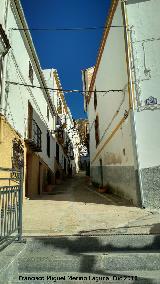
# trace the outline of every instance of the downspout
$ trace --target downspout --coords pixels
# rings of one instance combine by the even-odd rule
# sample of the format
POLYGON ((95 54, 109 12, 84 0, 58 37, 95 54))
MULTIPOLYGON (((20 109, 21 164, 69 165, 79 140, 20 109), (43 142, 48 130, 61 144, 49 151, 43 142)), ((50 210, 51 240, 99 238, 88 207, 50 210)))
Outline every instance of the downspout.
POLYGON ((131 123, 132 137, 134 156, 134 163, 137 169, 138 173, 139 189, 140 199, 140 206, 143 207, 144 205, 144 197, 143 192, 141 175, 140 168, 140 163, 138 150, 138 146, 136 132, 135 110, 135 99, 134 95, 135 93, 135 89, 133 81, 132 70, 132 65, 133 53, 131 43, 131 38, 128 23, 126 4, 124 0, 122 3, 122 11, 124 20, 125 34, 126 51, 127 61, 128 76, 129 82, 129 90, 130 96, 129 101, 131 109, 131 123))

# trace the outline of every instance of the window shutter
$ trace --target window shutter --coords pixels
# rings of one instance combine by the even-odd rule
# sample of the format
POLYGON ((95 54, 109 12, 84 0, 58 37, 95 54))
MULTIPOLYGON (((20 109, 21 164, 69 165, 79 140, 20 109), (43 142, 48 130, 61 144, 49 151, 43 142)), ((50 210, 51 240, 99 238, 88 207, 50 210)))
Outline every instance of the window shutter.
POLYGON ((97 92, 95 88, 94 95, 94 107, 96 111, 97 103, 97 92))
POLYGON ((50 156, 50 134, 48 130, 47 135, 47 154, 49 158, 50 156))
POLYGON ((33 113, 33 108, 30 102, 28 100, 28 138, 31 139, 32 137, 32 127, 33 113))
POLYGON ((96 147, 98 145, 99 141, 99 120, 98 116, 96 116, 95 125, 95 133, 96 147))

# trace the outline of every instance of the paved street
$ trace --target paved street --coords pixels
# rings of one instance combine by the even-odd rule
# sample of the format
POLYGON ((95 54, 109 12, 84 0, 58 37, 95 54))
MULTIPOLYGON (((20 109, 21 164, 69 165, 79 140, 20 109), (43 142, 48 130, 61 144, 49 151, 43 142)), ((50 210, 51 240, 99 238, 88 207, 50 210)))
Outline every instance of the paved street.
POLYGON ((149 284, 160 283, 160 260, 159 241, 160 235, 158 235, 160 222, 158 213, 149 211, 131 206, 126 202, 110 194, 99 194, 93 186, 89 186, 84 173, 80 173, 73 178, 67 179, 61 184, 55 187, 55 192, 51 195, 47 194, 33 200, 26 199, 23 205, 23 230, 24 242, 15 242, 4 251, 0 258, 0 283, 24 283, 25 276, 28 283, 33 284, 31 278, 36 276, 39 280, 33 281, 38 284, 54 282, 71 284, 75 279, 75 283, 106 283, 106 279, 111 283, 120 283, 122 279, 126 279, 125 283, 149 284))
POLYGON ((61 185, 57 185, 52 195, 50 194, 44 195, 32 200, 25 199, 23 206, 23 236, 48 236, 81 234, 86 235, 93 234, 97 235, 115 233, 133 234, 150 233, 156 233, 160 232, 160 216, 158 213, 152 212, 132 206, 123 200, 110 194, 99 194, 94 187, 88 186, 85 175, 81 172, 73 178, 64 180, 61 185))

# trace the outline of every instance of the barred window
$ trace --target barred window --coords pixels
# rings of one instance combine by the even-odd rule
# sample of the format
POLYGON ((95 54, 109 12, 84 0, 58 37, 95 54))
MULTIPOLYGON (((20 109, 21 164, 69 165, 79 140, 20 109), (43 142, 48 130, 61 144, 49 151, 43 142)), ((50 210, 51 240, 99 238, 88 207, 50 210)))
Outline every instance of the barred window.
POLYGON ((37 124, 35 120, 32 120, 32 139, 34 142, 36 146, 39 150, 40 152, 41 150, 41 138, 42 134, 41 130, 37 124))
POLYGON ((50 134, 48 130, 47 135, 47 154, 49 158, 50 156, 50 134))

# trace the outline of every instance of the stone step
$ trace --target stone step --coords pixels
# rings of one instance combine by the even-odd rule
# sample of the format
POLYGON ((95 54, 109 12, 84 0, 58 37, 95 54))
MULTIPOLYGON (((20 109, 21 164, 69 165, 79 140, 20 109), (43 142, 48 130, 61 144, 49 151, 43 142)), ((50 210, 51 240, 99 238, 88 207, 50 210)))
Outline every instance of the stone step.
POLYGON ((32 255, 33 256, 28 255, 22 256, 18 259, 18 271, 21 272, 32 273, 32 272, 36 273, 39 271, 46 272, 62 272, 60 271, 69 272, 73 271, 76 272, 81 272, 92 273, 96 270, 105 272, 111 270, 117 271, 143 270, 160 270, 160 253, 157 252, 153 253, 146 252, 140 253, 123 252, 121 253, 110 253, 102 254, 104 253, 91 254, 87 254, 59 255, 59 257, 53 255, 51 256, 46 255, 42 256, 32 255))
MULTIPOLYGON (((133 271, 145 271, 146 273, 149 271, 154 271, 153 275, 159 271, 160 271, 160 235, 108 235, 106 236, 70 236, 46 238, 27 238, 26 244, 21 244, 15 243, 11 245, 2 252, 0 259, 1 263, 8 261, 7 268, 0 278, 0 284, 6 283, 7 276, 8 274, 11 280, 17 279, 18 275, 33 275, 37 276, 42 274, 57 275, 63 272, 66 275, 72 274, 76 275, 77 273, 82 274, 108 275, 112 271, 116 274, 118 270, 122 275, 126 270, 131 276, 133 271)), ((153 282, 139 282, 142 283, 155 283, 153 282)), ((24 282, 26 282, 21 280, 16 283, 24 282)), ((17 282, 7 282, 11 284, 17 282)))
POLYGON ((5 270, 9 266, 11 262, 13 262, 16 257, 18 257, 21 252, 25 250, 25 244, 23 243, 14 242, 4 249, 5 250, 0 251, 0 274, 1 276, 1 272, 5 270))
POLYGON ((26 245, 27 244, 17 242, 13 242, 15 243, 12 243, 7 247, 0 252, 0 284, 2 284, 6 283, 6 279, 11 275, 15 273, 15 267, 17 267, 17 264, 15 265, 17 259, 20 255, 20 254, 24 252, 26 245))
POLYGON ((71 236, 63 237, 41 238, 27 238, 26 248, 23 254, 18 261, 18 271, 27 272, 36 272, 40 269, 42 271, 52 271, 56 272, 63 271, 69 272, 70 271, 81 271, 85 263, 85 272, 94 272, 95 267, 99 270, 99 266, 106 270, 131 270, 138 269, 153 270, 160 269, 160 253, 159 246, 160 236, 148 235, 127 235, 119 235, 115 236, 111 235, 112 236, 71 236))
POLYGON ((160 242, 160 235, 109 235, 105 236, 66 236, 50 237, 46 238, 42 237, 32 238, 26 238, 27 242, 27 248, 29 252, 37 250, 43 251, 43 249, 49 251, 61 250, 66 251, 70 253, 94 252, 120 251, 147 250, 155 250, 160 248, 159 244, 160 242))
POLYGON ((51 284, 55 283, 64 284, 77 284, 81 283, 83 284, 104 283, 102 284, 109 283, 122 283, 151 284, 156 284, 160 283, 160 271, 154 271, 156 270, 152 271, 122 271, 109 271, 106 273, 94 272, 96 273, 84 273, 72 272, 66 273, 68 272, 62 273, 64 272, 56 273, 44 273, 40 271, 35 274, 36 273, 28 273, 18 274, 7 283, 5 284, 20 284, 24 283, 35 284, 33 283, 40 284, 51 284), (42 277, 38 279, 38 277, 42 277))

